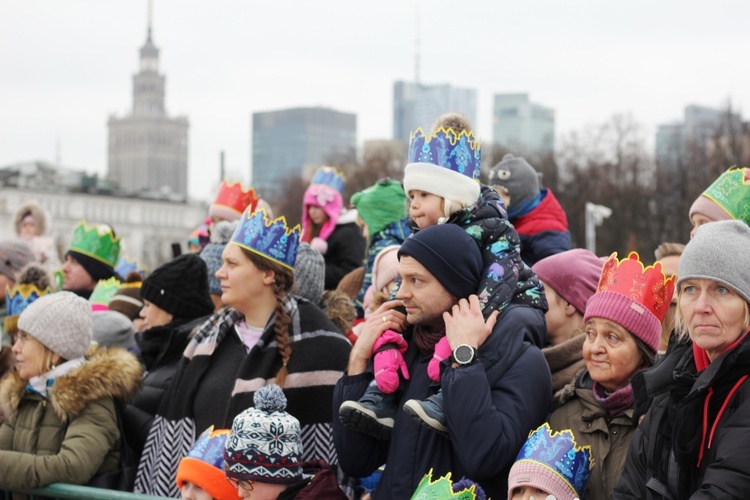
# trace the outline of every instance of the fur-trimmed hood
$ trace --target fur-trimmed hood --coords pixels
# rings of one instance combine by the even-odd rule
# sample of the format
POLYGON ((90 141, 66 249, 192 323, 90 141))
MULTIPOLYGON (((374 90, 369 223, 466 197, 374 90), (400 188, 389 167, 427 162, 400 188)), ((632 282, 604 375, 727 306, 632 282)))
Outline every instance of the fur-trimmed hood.
POLYGON ((28 215, 32 215, 37 223, 39 235, 46 235, 46 227, 47 217, 43 208, 35 201, 30 201, 23 204, 15 213, 14 221, 16 233, 20 235, 20 226, 23 218, 28 215))
MULTIPOLYGON (((58 416, 64 420, 77 418, 90 402, 105 397, 113 397, 124 403, 131 399, 140 387, 142 370, 139 362, 132 354, 123 348, 115 347, 106 348, 100 347, 91 347, 87 354, 85 363, 63 376, 56 378, 50 390, 49 400, 58 416)), ((27 381, 20 378, 18 373, 14 371, 0 383, 0 407, 8 419, 13 417, 26 393, 27 381)))

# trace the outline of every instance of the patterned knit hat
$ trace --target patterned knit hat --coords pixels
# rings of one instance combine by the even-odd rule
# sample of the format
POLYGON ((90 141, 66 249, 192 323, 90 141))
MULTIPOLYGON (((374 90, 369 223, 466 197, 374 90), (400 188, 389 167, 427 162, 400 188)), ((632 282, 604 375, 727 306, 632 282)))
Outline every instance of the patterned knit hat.
POLYGON ((88 301, 71 292, 63 291, 41 297, 28 306, 21 315, 18 321, 19 330, 26 332, 52 351, 66 360, 72 360, 83 356, 91 343, 92 335, 92 314, 90 305, 88 301))
POLYGON ((185 457, 181 459, 177 472, 176 481, 178 488, 182 488, 185 482, 193 483, 208 493, 214 500, 233 500, 237 498, 237 490, 227 481, 223 467, 224 461, 223 456, 226 442, 230 433, 228 429, 214 430, 212 425, 200 435, 185 457))
POLYGON ((299 246, 296 259, 294 271, 294 278, 295 294, 310 301, 314 304, 319 305, 324 291, 325 273, 325 261, 323 255, 308 244, 303 242, 299 246))
POLYGON ((192 319, 211 314, 215 308, 209 296, 206 265, 196 254, 186 254, 178 257, 158 268, 145 279, 141 287, 141 296, 145 299, 177 318, 184 319, 192 319))
POLYGON ((404 190, 406 194, 413 190, 418 190, 437 195, 449 201, 458 203, 465 207, 475 204, 479 198, 480 190, 479 180, 480 174, 480 146, 472 131, 457 132, 452 129, 439 128, 427 137, 421 128, 412 133, 409 146, 408 161, 404 171, 404 190))
POLYGON ((111 299, 108 306, 108 310, 119 312, 131 320, 137 319, 144 304, 140 293, 140 289, 142 285, 142 278, 139 272, 134 271, 126 275, 124 284, 117 290, 115 295, 111 299))
POLYGON ((407 214, 407 198, 403 188, 399 182, 388 178, 380 180, 372 186, 353 195, 350 202, 357 210, 359 215, 365 222, 371 237, 384 229, 392 223, 404 218, 407 214))
POLYGON ((28 244, 22 241, 7 241, 0 243, 0 274, 4 275, 14 282, 17 280, 16 274, 27 264, 36 260, 31 248, 28 244))
POLYGON ((672 299, 675 283, 675 275, 667 279, 663 272, 661 262, 657 261, 653 266, 644 267, 636 252, 631 252, 627 258, 619 261, 615 251, 604 264, 597 292, 588 300, 584 317, 584 322, 593 317, 608 319, 620 325, 656 352, 659 346, 661 333, 661 322, 664 318, 672 299))
POLYGON ((509 215, 518 213, 519 214, 527 212, 529 205, 533 203, 538 199, 541 186, 538 172, 523 158, 510 154, 506 154, 499 163, 490 169, 489 182, 491 186, 501 186, 507 189, 510 200, 509 206, 507 207, 509 215))
POLYGON ((705 215, 713 221, 734 219, 738 219, 750 225, 750 168, 732 166, 714 181, 696 200, 691 207, 689 213, 690 218, 695 212, 705 215))
POLYGON ((568 429, 558 432, 552 431, 548 423, 544 424, 532 432, 520 451, 508 477, 508 500, 510 500, 514 488, 525 485, 539 488, 552 495, 558 500, 570 500, 582 498, 585 493, 593 464, 590 446, 578 446, 572 431, 568 429))
POLYGON ((278 384, 261 387, 254 395, 255 407, 245 410, 234 419, 230 436, 227 440, 224 458, 228 468, 225 476, 241 480, 252 480, 265 483, 282 484, 293 484, 301 479, 302 471, 301 467, 302 447, 299 421, 294 417, 285 411, 287 400, 278 384))

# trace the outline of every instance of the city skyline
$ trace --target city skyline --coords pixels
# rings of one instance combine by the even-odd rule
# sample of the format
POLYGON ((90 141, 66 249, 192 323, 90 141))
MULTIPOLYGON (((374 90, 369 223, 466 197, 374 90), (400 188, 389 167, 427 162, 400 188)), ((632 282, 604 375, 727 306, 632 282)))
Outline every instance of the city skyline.
MULTIPOLYGON (((718 1, 709 7, 697 2, 634 2, 618 5, 587 1, 572 5, 546 1, 529 5, 435 2, 292 2, 210 5, 194 1, 158 0, 154 3, 153 39, 160 49, 160 71, 166 75, 170 111, 189 118, 190 195, 209 199, 219 182, 219 151, 225 151, 228 172, 249 179, 252 113, 287 108, 320 106, 357 114, 357 146, 371 139, 386 139, 392 136, 392 90, 394 81, 415 81, 415 40, 420 39, 419 78, 421 83, 478 89, 476 132, 485 142, 492 139, 492 95, 522 91, 555 110, 558 135, 608 120, 615 113, 630 112, 649 128, 646 136, 653 137, 658 125, 680 120, 686 104, 721 107, 729 98, 739 111, 750 104, 750 69, 737 62, 749 36, 742 25, 750 6, 738 1, 718 1)), ((107 160, 107 116, 128 110, 131 77, 137 70, 136 48, 142 44, 147 26, 147 2, 68 0, 62 4, 45 0, 4 5, 0 21, 0 64, 3 68, 0 91, 0 165, 39 159, 55 162, 59 142, 62 165, 105 175, 107 160)))

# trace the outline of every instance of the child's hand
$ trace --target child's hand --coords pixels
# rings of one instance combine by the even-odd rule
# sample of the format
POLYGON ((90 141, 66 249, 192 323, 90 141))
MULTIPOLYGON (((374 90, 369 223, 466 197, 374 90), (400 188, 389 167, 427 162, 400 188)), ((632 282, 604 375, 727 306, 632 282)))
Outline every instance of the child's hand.
POLYGON ((350 375, 354 375, 362 373, 366 370, 367 364, 371 356, 375 342, 385 331, 390 330, 401 332, 405 330, 406 326, 406 315, 395 309, 403 305, 401 300, 395 300, 386 302, 368 316, 361 333, 351 351, 348 373, 350 375))
POLYGON ((451 349, 455 349, 458 345, 465 344, 475 348, 479 348, 491 333, 497 320, 498 312, 494 311, 485 322, 477 295, 471 294, 468 300, 460 298, 459 303, 453 306, 452 311, 443 313, 446 331, 446 336, 450 345, 451 349))

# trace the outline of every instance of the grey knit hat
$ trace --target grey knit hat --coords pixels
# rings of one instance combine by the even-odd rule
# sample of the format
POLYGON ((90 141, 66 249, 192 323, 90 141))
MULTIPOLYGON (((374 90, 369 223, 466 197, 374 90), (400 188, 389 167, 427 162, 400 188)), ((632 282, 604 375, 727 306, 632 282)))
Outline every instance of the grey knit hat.
MULTIPOLYGON (((31 248, 28 244, 22 241, 5 241, 0 244, 0 274, 4 275, 14 281, 16 281, 16 274, 27 264, 36 260, 31 248)), ((0 293, 4 293, 3 289, 0 293)))
POLYGON ((501 186, 507 189, 510 197, 510 205, 507 207, 509 212, 534 198, 539 192, 541 188, 540 177, 534 168, 522 157, 517 157, 511 154, 506 154, 499 163, 492 167, 489 173, 489 184, 493 186, 501 186))
POLYGON ((92 314, 92 339, 100 346, 104 347, 117 346, 126 348, 130 348, 136 346, 135 335, 135 327, 130 319, 120 312, 106 310, 96 312, 92 314))
POLYGON ((680 257, 677 276, 677 286, 678 290, 684 280, 693 278, 713 280, 729 287, 750 303, 750 266, 747 265, 746 256, 747 251, 750 246, 750 228, 743 222, 739 220, 709 222, 700 226, 680 257))
POLYGON ((28 306, 21 314, 18 323, 19 330, 27 333, 49 349, 66 360, 83 357, 90 344, 92 337, 92 315, 90 302, 71 292, 62 291, 41 297, 28 306))
POLYGON ((214 275, 222 265, 222 253, 227 243, 230 241, 231 237, 237 226, 239 221, 220 221, 215 224, 210 236, 210 243, 204 247, 200 254, 200 258, 205 262, 207 269, 208 276, 209 292, 214 295, 222 295, 220 280, 214 275))
POLYGON ((323 256, 316 250, 312 248, 309 244, 302 242, 299 246, 294 270, 295 294, 306 299, 319 306, 324 289, 325 277, 325 261, 323 256))

